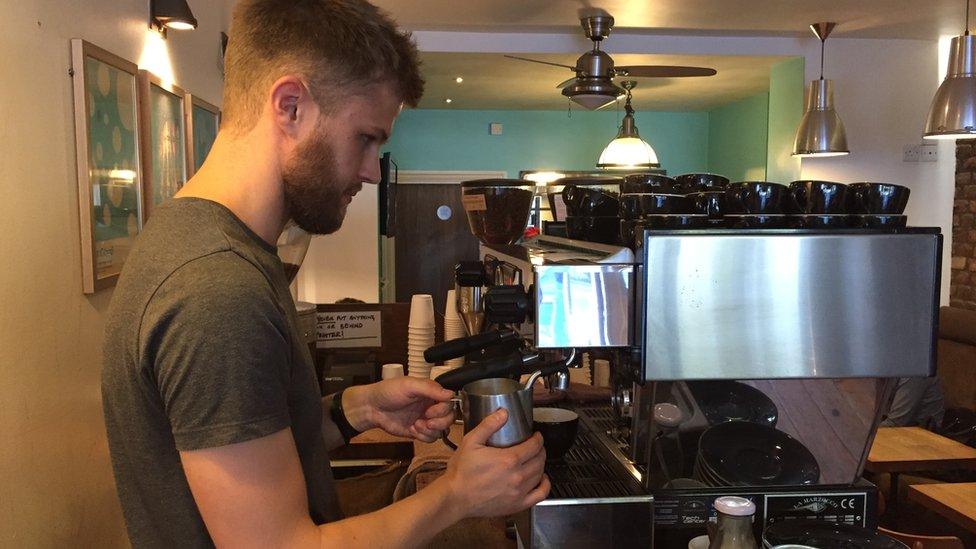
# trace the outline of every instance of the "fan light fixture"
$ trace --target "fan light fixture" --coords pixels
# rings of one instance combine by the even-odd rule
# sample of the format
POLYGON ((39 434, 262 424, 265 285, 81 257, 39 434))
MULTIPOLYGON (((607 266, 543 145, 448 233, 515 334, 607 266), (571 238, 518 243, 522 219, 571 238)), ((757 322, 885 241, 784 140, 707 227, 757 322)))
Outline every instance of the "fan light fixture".
POLYGON ((966 2, 966 28, 964 34, 952 38, 949 53, 947 76, 936 92, 930 108, 924 134, 925 139, 944 139, 973 138, 976 134, 976 41, 969 33, 969 0, 966 2))
POLYGON ((844 126, 834 107, 833 84, 831 80, 825 80, 823 76, 825 45, 826 40, 837 23, 825 22, 810 25, 811 30, 821 41, 821 65, 820 78, 811 82, 809 89, 807 90, 805 111, 797 130, 792 155, 800 157, 823 157, 847 155, 849 151, 844 126))
POLYGON ((634 121, 634 111, 631 105, 631 91, 637 84, 633 81, 626 81, 622 83, 626 91, 625 115, 623 119, 617 135, 607 146, 601 154, 597 164, 597 168, 608 169, 621 169, 654 168, 660 166, 656 153, 648 143, 641 139, 634 121))
POLYGON ((183 30, 188 30, 195 29, 198 25, 197 19, 194 16, 186 0, 150 0, 150 27, 155 28, 160 31, 165 33, 166 29, 183 30))

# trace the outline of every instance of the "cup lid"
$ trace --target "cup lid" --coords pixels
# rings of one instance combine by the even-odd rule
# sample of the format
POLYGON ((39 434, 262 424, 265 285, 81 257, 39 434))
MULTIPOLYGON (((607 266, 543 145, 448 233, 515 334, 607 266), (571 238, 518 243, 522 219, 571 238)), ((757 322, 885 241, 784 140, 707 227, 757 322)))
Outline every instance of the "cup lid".
POLYGON ((748 499, 737 496, 725 496, 717 498, 714 502, 715 510, 721 513, 733 516, 747 516, 754 515, 756 511, 755 503, 748 499))

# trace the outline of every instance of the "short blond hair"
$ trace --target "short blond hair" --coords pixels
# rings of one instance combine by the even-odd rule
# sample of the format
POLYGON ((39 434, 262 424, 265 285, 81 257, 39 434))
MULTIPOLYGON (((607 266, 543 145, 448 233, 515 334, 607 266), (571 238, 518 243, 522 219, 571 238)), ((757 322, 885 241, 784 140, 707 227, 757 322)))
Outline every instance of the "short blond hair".
POLYGON ((380 83, 390 83, 404 104, 415 108, 423 93, 424 82, 421 76, 417 49, 409 33, 401 32, 386 14, 365 0, 240 0, 234 10, 225 60, 225 83, 223 97, 223 125, 236 133, 244 133, 253 128, 260 116, 271 85, 283 75, 298 74, 304 79, 320 108, 329 113, 345 97, 380 83))

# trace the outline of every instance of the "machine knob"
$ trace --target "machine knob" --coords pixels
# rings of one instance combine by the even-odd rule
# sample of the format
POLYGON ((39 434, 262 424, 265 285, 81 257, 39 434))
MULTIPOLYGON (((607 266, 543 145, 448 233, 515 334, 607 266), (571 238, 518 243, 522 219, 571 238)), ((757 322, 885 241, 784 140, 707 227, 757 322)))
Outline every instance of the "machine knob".
POLYGON ((484 298, 484 306, 486 321, 492 324, 520 324, 532 316, 532 302, 523 287, 519 285, 495 286, 489 289, 484 298))
POLYGON ((487 276, 484 264, 480 261, 460 261, 455 268, 455 279, 458 286, 467 287, 480 287, 488 285, 487 276))

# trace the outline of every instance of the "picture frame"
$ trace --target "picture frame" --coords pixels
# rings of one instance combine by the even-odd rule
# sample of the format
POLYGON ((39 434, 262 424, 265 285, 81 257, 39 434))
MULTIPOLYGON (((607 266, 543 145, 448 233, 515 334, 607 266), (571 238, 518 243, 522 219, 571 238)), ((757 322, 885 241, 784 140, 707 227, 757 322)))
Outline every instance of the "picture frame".
POLYGON ((143 169, 141 161, 140 102, 138 91, 138 68, 136 64, 81 39, 71 39, 71 68, 74 114, 83 293, 92 294, 115 285, 126 259, 143 225, 144 217, 142 195, 143 169))
POLYGON ((140 104, 141 154, 143 169, 143 220, 148 220, 155 208, 173 196, 188 179, 186 152, 186 91, 174 84, 164 81, 149 71, 139 70, 140 104))
POLYGON ((186 115, 187 177, 192 177, 202 165, 216 138, 219 129, 221 114, 220 108, 191 93, 187 93, 185 103, 186 107, 186 115))

